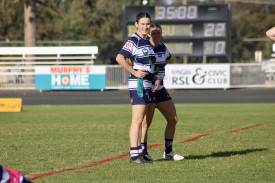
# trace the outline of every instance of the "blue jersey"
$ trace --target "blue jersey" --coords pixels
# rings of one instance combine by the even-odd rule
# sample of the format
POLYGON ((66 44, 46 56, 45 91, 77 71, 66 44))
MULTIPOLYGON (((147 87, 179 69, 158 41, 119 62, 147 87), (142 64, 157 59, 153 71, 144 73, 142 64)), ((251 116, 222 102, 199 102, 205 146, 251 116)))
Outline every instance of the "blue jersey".
POLYGON ((156 59, 155 64, 155 73, 156 73, 158 78, 162 81, 160 85, 159 86, 158 90, 160 90, 164 87, 163 85, 163 81, 165 74, 165 61, 170 59, 171 58, 171 54, 167 48, 164 44, 160 42, 158 46, 159 47, 154 47, 154 51, 156 59))
MULTIPOLYGON (((120 51, 119 54, 124 55, 127 59, 131 59, 133 67, 133 69, 138 70, 143 69, 148 72, 153 74, 155 69, 154 64, 155 57, 154 55, 153 48, 150 43, 149 40, 146 40, 142 38, 136 33, 134 33, 126 43, 120 51)), ((129 90, 137 90, 137 79, 138 78, 131 74, 129 75, 128 86, 129 90)), ((143 80, 143 88, 146 89, 151 89, 152 87, 152 77, 145 77, 143 80)))

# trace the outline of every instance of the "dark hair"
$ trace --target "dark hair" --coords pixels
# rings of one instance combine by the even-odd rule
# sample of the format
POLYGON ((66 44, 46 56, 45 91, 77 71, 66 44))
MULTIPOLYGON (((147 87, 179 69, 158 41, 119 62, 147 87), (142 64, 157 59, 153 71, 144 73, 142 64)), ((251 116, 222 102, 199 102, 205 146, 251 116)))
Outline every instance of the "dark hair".
POLYGON ((162 30, 161 25, 156 22, 151 22, 150 26, 150 30, 152 28, 160 28, 158 29, 162 30))
POLYGON ((149 14, 145 12, 141 12, 137 14, 136 19, 136 23, 138 23, 141 18, 149 18, 151 22, 151 18, 149 14))
MULTIPOLYGON (((160 24, 156 22, 151 22, 150 25, 149 31, 151 34, 151 29, 154 28, 159 28, 161 31, 162 33, 162 29, 160 24)), ((161 37, 161 42, 163 39, 163 37, 161 37)))

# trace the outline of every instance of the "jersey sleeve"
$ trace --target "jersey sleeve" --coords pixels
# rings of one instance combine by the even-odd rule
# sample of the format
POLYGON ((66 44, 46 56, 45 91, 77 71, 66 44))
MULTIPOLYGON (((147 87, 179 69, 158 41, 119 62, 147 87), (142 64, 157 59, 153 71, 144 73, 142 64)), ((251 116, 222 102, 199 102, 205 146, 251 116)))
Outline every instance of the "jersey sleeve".
POLYGON ((132 36, 124 45, 120 51, 119 54, 123 55, 128 59, 129 57, 130 59, 133 54, 134 56, 134 52, 136 49, 136 45, 135 43, 136 41, 132 36))

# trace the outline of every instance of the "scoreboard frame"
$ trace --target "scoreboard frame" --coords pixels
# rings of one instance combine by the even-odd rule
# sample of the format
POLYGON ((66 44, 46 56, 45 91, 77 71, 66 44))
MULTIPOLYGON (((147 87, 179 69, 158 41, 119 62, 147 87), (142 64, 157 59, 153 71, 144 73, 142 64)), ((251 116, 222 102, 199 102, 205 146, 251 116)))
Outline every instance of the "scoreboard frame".
POLYGON ((163 34, 163 41, 173 56, 200 56, 227 57, 229 62, 231 62, 231 8, 229 4, 205 4, 201 5, 193 5, 171 6, 123 6, 123 39, 125 43, 128 39, 136 30, 134 25, 136 16, 139 12, 145 12, 149 13, 151 17, 151 21, 157 22, 162 26, 163 34))

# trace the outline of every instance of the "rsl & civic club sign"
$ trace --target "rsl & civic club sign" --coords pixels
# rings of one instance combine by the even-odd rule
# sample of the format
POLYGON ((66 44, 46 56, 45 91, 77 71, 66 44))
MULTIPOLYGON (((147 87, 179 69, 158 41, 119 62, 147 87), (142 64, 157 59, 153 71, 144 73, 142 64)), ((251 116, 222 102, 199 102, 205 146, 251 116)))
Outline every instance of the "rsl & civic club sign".
POLYGON ((229 88, 230 84, 230 68, 229 64, 174 64, 169 64, 171 65, 167 65, 165 69, 165 73, 164 84, 166 88, 174 88, 176 89, 185 88, 229 88))

